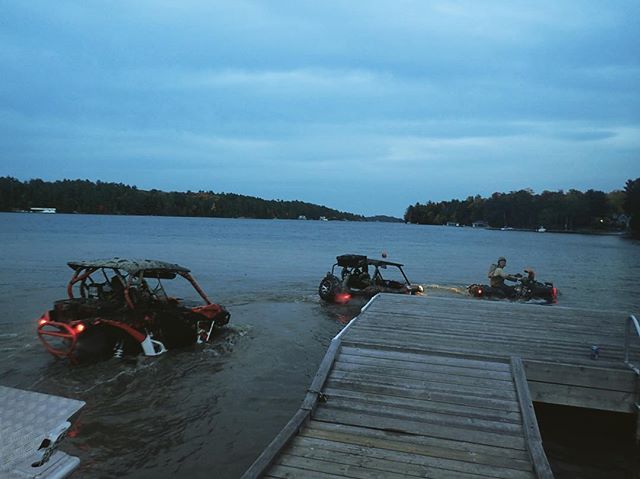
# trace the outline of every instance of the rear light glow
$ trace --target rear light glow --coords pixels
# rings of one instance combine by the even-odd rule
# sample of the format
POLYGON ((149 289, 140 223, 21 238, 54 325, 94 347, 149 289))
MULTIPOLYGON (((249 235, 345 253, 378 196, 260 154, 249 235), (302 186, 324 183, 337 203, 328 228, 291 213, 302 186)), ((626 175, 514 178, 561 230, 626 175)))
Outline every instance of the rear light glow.
POLYGON ((74 326, 75 333, 82 333, 86 328, 84 324, 80 323, 74 326))
POLYGON ((477 293, 479 296, 483 294, 483 290, 482 289, 478 289, 477 293))
POLYGON ((38 325, 41 326, 42 326, 47 323, 50 319, 49 311, 46 311, 40 318, 38 321, 38 325))
POLYGON ((340 293, 335 296, 335 302, 340 304, 344 304, 348 302, 351 298, 351 295, 348 293, 340 293))

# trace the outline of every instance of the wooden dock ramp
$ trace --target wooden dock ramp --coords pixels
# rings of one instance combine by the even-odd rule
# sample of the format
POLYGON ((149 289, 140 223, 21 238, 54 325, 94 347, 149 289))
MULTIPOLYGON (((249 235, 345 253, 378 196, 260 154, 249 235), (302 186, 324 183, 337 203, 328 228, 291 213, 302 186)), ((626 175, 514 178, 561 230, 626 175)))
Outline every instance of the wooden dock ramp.
MULTIPOLYGON (((553 478, 552 473, 544 453, 526 376, 528 370, 533 371, 550 396, 562 396, 553 387, 590 391, 599 386, 606 403, 616 402, 615 410, 629 410, 637 396, 637 379, 615 356, 622 353, 616 332, 605 331, 606 353, 594 376, 591 370, 595 361, 589 355, 591 338, 582 313, 548 307, 502 303, 382 295, 367 305, 366 310, 333 340, 300 409, 244 475, 244 479, 259 477, 282 478, 402 478, 413 477, 440 478, 553 478), (572 327, 579 316, 584 326, 573 339, 563 329, 572 327), (573 377, 578 370, 586 371, 586 377, 573 377), (565 322, 556 326, 558 313, 565 322), (560 366, 561 375, 554 374, 555 366, 560 366), (604 387, 598 382, 604 378, 609 378, 604 387)), ((594 317, 594 324, 604 319, 594 317)), ((575 398, 560 403, 580 400, 575 398)))

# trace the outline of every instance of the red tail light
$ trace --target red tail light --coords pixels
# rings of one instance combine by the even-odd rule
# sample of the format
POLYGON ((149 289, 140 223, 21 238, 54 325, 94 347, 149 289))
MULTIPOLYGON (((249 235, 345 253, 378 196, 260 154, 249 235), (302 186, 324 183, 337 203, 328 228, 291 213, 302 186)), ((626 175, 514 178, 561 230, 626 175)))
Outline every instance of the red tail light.
POLYGON ((482 289, 478 289, 477 292, 478 296, 481 296, 483 294, 483 290, 482 289))
POLYGON ((351 295, 348 293, 340 293, 335 296, 335 302, 340 304, 344 304, 348 302, 351 298, 351 295))
POLYGON ((74 331, 79 334, 83 332, 86 328, 86 327, 83 323, 79 323, 74 326, 74 331))
POLYGON ((50 321, 49 311, 46 311, 41 317, 38 321, 38 325, 41 326, 45 324, 50 321))

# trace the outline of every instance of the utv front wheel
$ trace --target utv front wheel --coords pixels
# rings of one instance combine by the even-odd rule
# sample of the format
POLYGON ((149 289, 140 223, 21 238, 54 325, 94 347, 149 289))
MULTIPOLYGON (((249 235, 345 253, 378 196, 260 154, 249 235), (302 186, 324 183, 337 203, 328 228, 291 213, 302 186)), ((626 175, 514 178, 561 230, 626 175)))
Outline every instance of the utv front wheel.
POLYGON ((340 289, 340 283, 338 279, 334 276, 326 276, 321 282, 319 286, 319 294, 321 298, 326 301, 330 302, 334 301, 336 295, 340 289))

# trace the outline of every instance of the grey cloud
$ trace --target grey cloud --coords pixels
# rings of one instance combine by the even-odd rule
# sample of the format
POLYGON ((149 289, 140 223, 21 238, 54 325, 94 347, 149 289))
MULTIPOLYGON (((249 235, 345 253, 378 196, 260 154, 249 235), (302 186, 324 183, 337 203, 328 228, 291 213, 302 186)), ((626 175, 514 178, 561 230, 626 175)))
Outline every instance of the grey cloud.
POLYGON ((628 0, 605 4, 597 1, 485 2, 427 2, 404 0, 399 2, 189 1, 89 2, 4 1, 0 40, 0 163, 3 173, 21 177, 80 177, 137 184, 141 187, 168 189, 215 189, 290 199, 298 197, 357 212, 402 214, 405 206, 419 200, 446 199, 502 189, 591 187, 605 188, 639 174, 637 160, 640 149, 640 66, 636 52, 640 49, 639 3, 628 0), (348 187, 346 180, 365 173, 374 188, 387 188, 390 180, 401 186, 381 203, 368 202, 354 194, 334 195, 348 187))

